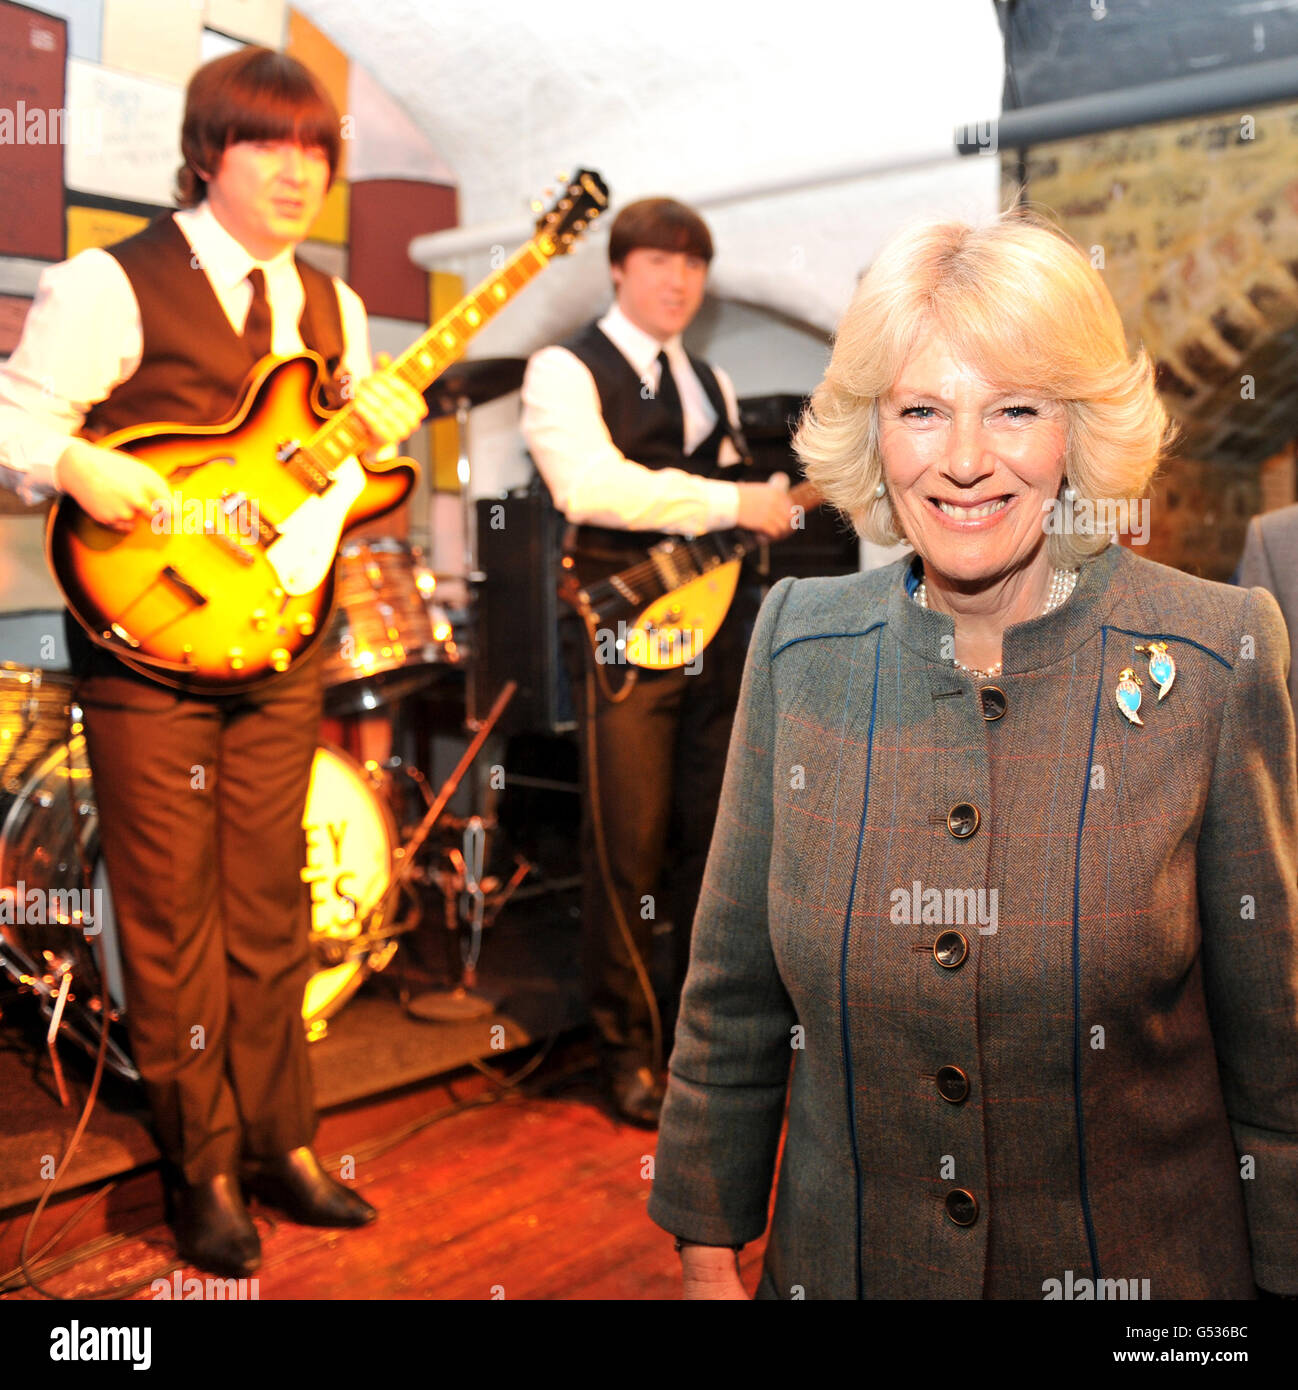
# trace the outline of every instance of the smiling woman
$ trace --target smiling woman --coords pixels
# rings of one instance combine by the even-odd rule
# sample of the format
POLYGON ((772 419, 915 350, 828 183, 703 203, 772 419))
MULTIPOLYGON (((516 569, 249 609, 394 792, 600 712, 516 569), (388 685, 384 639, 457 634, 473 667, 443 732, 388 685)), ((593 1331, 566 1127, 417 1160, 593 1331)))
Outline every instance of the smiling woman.
POLYGON ((1137 499, 1156 468, 1167 427, 1144 354, 1131 356, 1104 283, 1076 247, 1050 229, 1010 216, 984 228, 935 223, 904 233, 878 256, 841 323, 831 363, 797 438, 810 479, 874 541, 908 540, 916 553, 867 575, 779 582, 765 600, 752 641, 697 918, 662 1119, 650 1216, 680 1239, 687 1297, 743 1297, 732 1249, 763 1231, 788 1091, 787 1134, 760 1298, 1038 1298, 1131 1275, 1156 1298, 1245 1298, 1298 1286, 1298 808, 1284 621, 1269 593, 1209 583, 1144 560, 1089 527, 1055 524, 1059 502, 1137 499))

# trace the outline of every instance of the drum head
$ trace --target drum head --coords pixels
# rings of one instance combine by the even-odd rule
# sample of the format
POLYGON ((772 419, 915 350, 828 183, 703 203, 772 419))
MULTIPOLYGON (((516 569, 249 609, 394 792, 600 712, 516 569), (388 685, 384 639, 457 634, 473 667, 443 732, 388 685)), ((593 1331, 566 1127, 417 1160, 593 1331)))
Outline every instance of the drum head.
POLYGON ((367 974, 372 950, 360 942, 370 914, 383 902, 392 878, 392 860, 396 834, 390 811, 376 793, 363 768, 342 751, 326 744, 316 751, 304 819, 307 859, 300 875, 310 891, 313 948, 320 967, 308 982, 303 1012, 308 1024, 332 1017, 353 994, 367 974))
POLYGON ((439 667, 453 666, 461 659, 447 614, 435 601, 436 579, 418 548, 393 537, 343 545, 335 569, 335 610, 326 636, 323 672, 327 713, 336 716, 362 713, 396 701, 433 680, 439 667))

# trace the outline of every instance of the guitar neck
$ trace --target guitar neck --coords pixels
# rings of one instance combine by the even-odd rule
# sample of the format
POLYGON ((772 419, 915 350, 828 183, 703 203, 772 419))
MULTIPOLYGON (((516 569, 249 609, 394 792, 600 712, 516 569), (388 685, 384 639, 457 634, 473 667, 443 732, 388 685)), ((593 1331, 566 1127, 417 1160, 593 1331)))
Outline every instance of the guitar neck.
MULTIPOLYGON (((547 265, 558 249, 548 236, 538 236, 529 241, 509 260, 444 315, 384 370, 387 374, 399 377, 420 394, 461 356, 467 342, 547 265)), ((305 446, 315 463, 330 476, 342 463, 370 445, 370 433, 353 405, 346 405, 327 421, 305 446)))

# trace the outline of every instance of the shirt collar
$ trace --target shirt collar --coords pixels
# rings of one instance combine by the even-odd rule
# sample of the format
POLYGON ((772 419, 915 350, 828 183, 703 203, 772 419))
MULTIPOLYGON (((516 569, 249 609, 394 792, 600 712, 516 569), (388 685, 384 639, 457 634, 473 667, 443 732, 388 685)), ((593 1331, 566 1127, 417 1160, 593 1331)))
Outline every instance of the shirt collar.
POLYGON ((662 350, 671 357, 677 357, 682 350, 680 334, 676 334, 665 342, 661 342, 631 322, 615 302, 597 325, 624 355, 640 377, 644 377, 662 350))
POLYGON ((290 245, 268 261, 259 261, 221 224, 205 199, 198 207, 178 211, 173 215, 213 284, 222 289, 234 287, 246 279, 252 269, 261 267, 268 280, 275 271, 292 259, 294 248, 290 245))

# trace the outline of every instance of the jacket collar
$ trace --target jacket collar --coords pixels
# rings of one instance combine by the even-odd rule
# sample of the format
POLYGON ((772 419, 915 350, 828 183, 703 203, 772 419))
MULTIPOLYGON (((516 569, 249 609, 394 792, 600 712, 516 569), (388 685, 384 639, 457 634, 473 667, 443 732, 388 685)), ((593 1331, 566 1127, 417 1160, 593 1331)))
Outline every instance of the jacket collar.
MULTIPOLYGON (((1126 586, 1125 578, 1133 559, 1119 544, 1113 544, 1081 565, 1078 581, 1068 600, 1053 612, 1006 628, 1003 639, 1003 674, 1012 675, 1051 665, 1069 656, 1099 632, 1126 586)), ((918 606, 911 597, 922 573, 918 556, 913 553, 900 561, 887 600, 887 626, 900 642, 922 658, 949 667, 949 657, 943 653, 943 638, 954 638, 954 621, 950 615, 918 606)))

